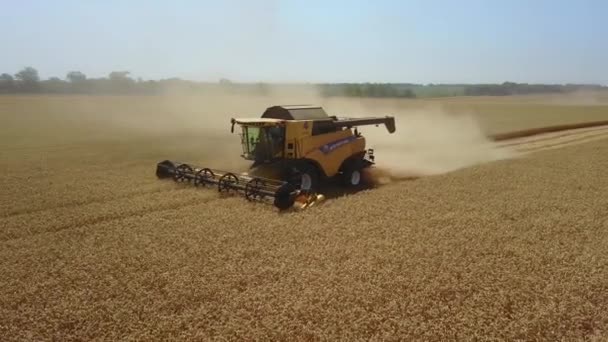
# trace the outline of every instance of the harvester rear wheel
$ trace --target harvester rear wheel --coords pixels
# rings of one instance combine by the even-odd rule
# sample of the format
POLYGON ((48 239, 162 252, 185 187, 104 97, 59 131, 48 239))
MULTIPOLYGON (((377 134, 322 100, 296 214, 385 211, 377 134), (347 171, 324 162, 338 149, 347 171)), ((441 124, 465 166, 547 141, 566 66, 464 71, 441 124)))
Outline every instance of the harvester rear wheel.
POLYGON ((363 170, 366 166, 363 160, 357 159, 353 159, 346 162, 342 170, 342 183, 349 187, 358 187, 363 185, 363 170))

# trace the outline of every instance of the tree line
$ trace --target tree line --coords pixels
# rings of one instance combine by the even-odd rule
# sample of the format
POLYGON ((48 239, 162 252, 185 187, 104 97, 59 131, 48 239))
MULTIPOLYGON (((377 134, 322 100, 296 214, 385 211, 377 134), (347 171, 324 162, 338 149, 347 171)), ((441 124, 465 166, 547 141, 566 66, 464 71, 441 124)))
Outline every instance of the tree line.
MULTIPOLYGON (((26 67, 13 75, 6 73, 0 74, 0 94, 40 93, 45 94, 147 94, 151 95, 158 94, 169 89, 176 91, 202 92, 218 90, 224 92, 256 94, 268 94, 272 85, 263 83, 236 83, 226 79, 222 79, 217 82, 195 82, 176 78, 157 80, 145 80, 132 78, 129 71, 112 71, 106 77, 98 78, 89 78, 81 71, 71 71, 66 74, 64 79, 53 77, 42 81, 38 72, 34 67, 26 67)), ((501 84, 424 84, 402 83, 327 83, 315 84, 323 96, 406 98, 454 96, 499 96, 529 94, 556 93, 564 93, 585 90, 608 89, 604 86, 591 84, 534 84, 505 82, 501 84)))
POLYGON ((467 86, 464 90, 464 95, 475 96, 481 96, 485 95, 494 96, 519 95, 532 94, 555 93, 565 93, 586 90, 596 90, 607 89, 608 87, 590 84, 567 84, 563 85, 515 83, 513 82, 505 82, 501 84, 491 84, 473 85, 467 86))

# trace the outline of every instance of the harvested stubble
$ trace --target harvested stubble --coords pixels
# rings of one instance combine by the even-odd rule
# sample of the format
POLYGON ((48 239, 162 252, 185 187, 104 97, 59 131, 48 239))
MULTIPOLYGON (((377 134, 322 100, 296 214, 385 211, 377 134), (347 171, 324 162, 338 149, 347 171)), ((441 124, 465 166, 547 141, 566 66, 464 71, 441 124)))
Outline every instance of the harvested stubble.
POLYGON ((278 215, 272 207, 247 203, 243 198, 219 198, 214 191, 197 190, 154 179, 153 168, 158 156, 136 152, 151 145, 73 147, 47 157, 51 172, 32 168, 43 153, 32 151, 32 159, 3 159, 13 182, 3 179, 2 208, 0 230, 0 335, 3 340, 137 340, 182 339, 350 340, 359 339, 440 340, 497 339, 513 340, 606 339, 608 335, 608 199, 607 195, 608 139, 544 152, 521 159, 498 161, 445 174, 383 186, 375 190, 328 201, 325 205, 299 213, 278 215), (116 161, 110 172, 94 161, 116 161), (87 163, 75 163, 87 150, 87 163), (50 178, 36 178, 40 171, 50 178))

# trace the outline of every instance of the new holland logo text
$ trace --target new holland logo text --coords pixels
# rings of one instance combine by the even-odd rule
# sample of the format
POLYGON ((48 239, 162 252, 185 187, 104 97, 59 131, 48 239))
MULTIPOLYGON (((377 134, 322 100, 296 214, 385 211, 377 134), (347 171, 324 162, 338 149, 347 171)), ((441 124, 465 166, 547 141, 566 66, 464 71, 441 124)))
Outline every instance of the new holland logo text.
POLYGON ((337 148, 350 142, 356 139, 356 137, 354 136, 351 136, 344 138, 324 145, 320 147, 320 150, 325 154, 329 153, 337 148))

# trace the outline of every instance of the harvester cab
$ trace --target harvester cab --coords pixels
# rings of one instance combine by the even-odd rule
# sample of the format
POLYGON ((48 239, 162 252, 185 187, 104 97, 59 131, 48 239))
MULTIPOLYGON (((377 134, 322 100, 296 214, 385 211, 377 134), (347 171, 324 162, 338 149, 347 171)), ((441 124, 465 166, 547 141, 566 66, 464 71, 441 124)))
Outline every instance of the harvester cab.
POLYGON ((261 119, 252 120, 250 119, 239 119, 241 120, 231 119, 232 125, 231 131, 234 132, 234 125, 238 123, 241 129, 240 133, 241 137, 242 152, 241 156, 245 159, 255 162, 254 164, 266 163, 280 159, 284 157, 285 133, 285 125, 281 120, 261 119))
POLYGON ((260 118, 231 118, 231 132, 234 133, 237 125, 242 147, 241 157, 252 162, 250 172, 238 174, 205 168, 199 168, 186 164, 164 160, 157 165, 157 176, 161 178, 172 177, 177 181, 191 181, 198 186, 216 185, 220 192, 243 192, 248 200, 259 200, 272 199, 275 206, 281 209, 287 209, 296 205, 302 208, 310 206, 322 198, 319 194, 321 185, 329 180, 338 180, 343 186, 358 188, 365 184, 363 172, 374 164, 374 150, 366 147, 366 138, 357 130, 359 126, 384 124, 389 133, 395 133, 395 122, 394 117, 339 118, 335 116, 329 116, 322 107, 308 106, 273 106, 266 109, 260 118))

